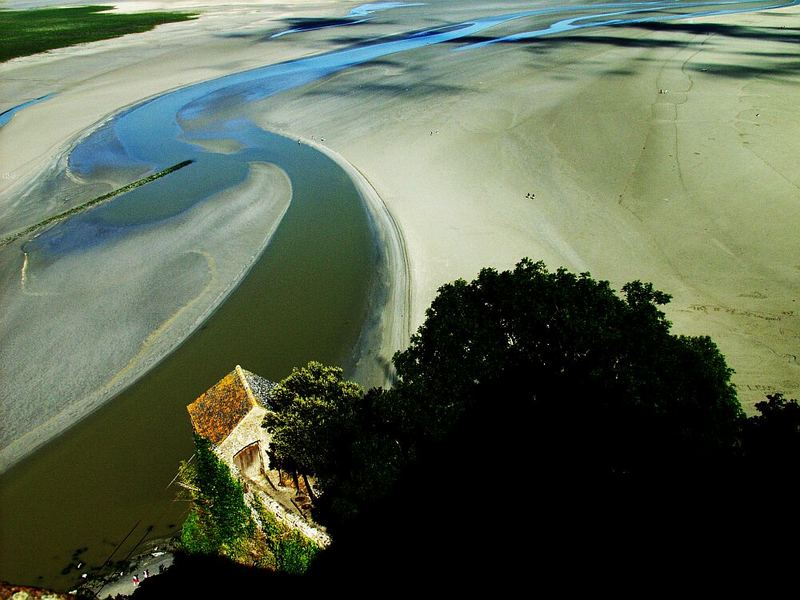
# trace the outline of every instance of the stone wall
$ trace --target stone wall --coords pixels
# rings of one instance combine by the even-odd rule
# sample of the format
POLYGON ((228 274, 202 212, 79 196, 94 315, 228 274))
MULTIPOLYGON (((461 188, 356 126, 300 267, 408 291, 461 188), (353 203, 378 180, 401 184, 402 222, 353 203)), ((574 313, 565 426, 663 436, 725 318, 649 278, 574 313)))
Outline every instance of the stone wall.
POLYGON ((260 442, 261 458, 265 469, 269 469, 269 460, 267 454, 271 441, 271 437, 261 425, 267 410, 259 406, 254 406, 240 422, 227 438, 220 443, 215 449, 216 454, 230 467, 234 466, 233 459, 234 455, 247 446, 257 441, 260 442))

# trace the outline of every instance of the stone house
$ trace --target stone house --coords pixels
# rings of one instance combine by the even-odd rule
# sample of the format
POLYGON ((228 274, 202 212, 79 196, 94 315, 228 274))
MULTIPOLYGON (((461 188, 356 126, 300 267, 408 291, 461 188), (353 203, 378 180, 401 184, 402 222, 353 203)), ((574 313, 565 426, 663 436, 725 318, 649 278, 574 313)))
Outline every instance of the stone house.
POLYGON ((286 477, 285 473, 271 467, 268 453, 272 437, 262 425, 264 417, 271 408, 272 393, 276 384, 238 366, 187 407, 193 431, 211 442, 217 455, 243 483, 248 494, 259 496, 263 505, 281 521, 323 547, 331 541, 324 529, 314 522, 311 516, 312 505, 306 479, 301 482, 286 477))
POLYGON ((276 384, 237 366, 233 371, 187 406, 194 432, 210 441, 221 460, 234 468, 247 479, 258 479, 265 476, 269 468, 268 451, 271 437, 261 425, 270 405, 271 393, 276 384))

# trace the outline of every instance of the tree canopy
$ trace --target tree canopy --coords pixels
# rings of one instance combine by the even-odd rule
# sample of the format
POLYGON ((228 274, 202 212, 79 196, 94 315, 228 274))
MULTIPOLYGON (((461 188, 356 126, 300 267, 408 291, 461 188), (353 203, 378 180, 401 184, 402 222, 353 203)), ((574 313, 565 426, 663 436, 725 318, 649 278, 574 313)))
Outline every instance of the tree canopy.
POLYGON ((400 464, 391 437, 387 433, 379 402, 383 395, 381 390, 373 390, 366 394, 360 386, 344 379, 342 368, 328 366, 312 361, 305 367, 293 369, 292 374, 278 384, 273 393, 274 412, 266 414, 264 425, 272 435, 271 455, 278 467, 316 477, 317 488, 325 492, 323 503, 333 503, 335 512, 342 514, 353 513, 356 505, 386 489, 394 480, 400 464))
POLYGON ((478 410, 483 417, 501 413, 509 423, 522 419, 539 435, 569 439, 571 447, 594 446, 594 458, 607 461, 606 468, 624 473, 635 467, 633 462, 652 459, 662 451, 712 452, 733 444, 742 414, 725 360, 710 338, 671 335, 670 324, 659 307, 671 297, 638 280, 624 285, 622 298, 616 295, 607 281, 595 281, 587 273, 576 275, 562 269, 550 273, 543 263, 524 259, 510 272, 484 268, 472 283, 461 280, 442 286, 408 349, 394 356, 399 380, 394 389, 395 411, 406 435, 415 440, 439 440, 466 411, 478 410))
POLYGON ((475 573, 573 573, 594 564, 596 573, 671 571, 689 562, 705 565, 710 557, 732 556, 746 539, 761 544, 771 532, 798 531, 793 521, 763 510, 748 528, 741 507, 754 506, 775 481, 791 482, 768 497, 770 502, 786 498, 800 455, 800 404, 777 393, 756 406, 760 414, 745 419, 730 380, 732 371, 710 337, 674 335, 662 308, 671 298, 648 283, 633 281, 616 293, 608 283, 524 259, 508 272, 484 268, 473 282, 461 280, 442 286, 408 348, 393 356, 398 378, 391 389, 364 390, 344 378, 343 370, 313 362, 295 371, 275 389, 275 410, 264 422, 273 435, 272 456, 283 468, 314 476, 322 493, 317 516, 334 534, 335 544, 320 555, 311 570, 321 574, 397 574, 408 568, 416 574, 475 573))
POLYGON ((341 370, 316 363, 295 371, 276 388, 275 411, 264 422, 273 435, 273 452, 278 464, 316 477, 334 521, 345 520, 387 493, 405 470, 436 453, 444 440, 460 435, 470 437, 476 451, 468 458, 477 465, 516 464, 519 468, 602 477, 661 477, 668 471, 684 473, 687 468, 700 469, 704 460, 726 453, 735 445, 742 417, 728 366, 714 343, 707 337, 674 336, 661 307, 670 297, 644 282, 626 283, 619 297, 608 283, 561 269, 550 273, 543 263, 524 259, 510 272, 484 268, 473 282, 461 280, 442 286, 408 348, 394 356, 398 380, 392 389, 363 391, 355 384, 345 381, 341 370))
MULTIPOLYGON (((670 298, 647 283, 630 282, 617 295, 608 283, 524 259, 511 271, 482 270, 473 282, 460 280, 442 287, 408 348, 393 357, 399 379, 392 389, 378 395, 380 412, 400 448, 406 467, 388 494, 367 504, 317 562, 318 573, 341 576, 358 570, 389 577, 409 567, 416 576, 488 576, 495 580, 522 575, 527 582, 580 577, 626 578, 683 574, 688 565, 737 564, 744 547, 756 548, 799 527, 790 518, 761 509, 763 488, 750 476, 772 462, 771 478, 793 481, 800 436, 800 407, 777 396, 758 406, 762 415, 745 420, 730 379, 732 372, 715 344, 707 337, 675 336, 661 308, 670 298)), ((768 505, 791 497, 771 493, 768 505)))
POLYGON ((306 367, 293 369, 292 374, 278 384, 273 392, 273 403, 276 411, 267 414, 264 425, 273 436, 271 452, 277 465, 287 470, 319 477, 324 484, 329 474, 337 472, 338 450, 351 425, 354 407, 363 395, 363 389, 357 384, 344 380, 342 368, 325 366, 312 360, 306 367))

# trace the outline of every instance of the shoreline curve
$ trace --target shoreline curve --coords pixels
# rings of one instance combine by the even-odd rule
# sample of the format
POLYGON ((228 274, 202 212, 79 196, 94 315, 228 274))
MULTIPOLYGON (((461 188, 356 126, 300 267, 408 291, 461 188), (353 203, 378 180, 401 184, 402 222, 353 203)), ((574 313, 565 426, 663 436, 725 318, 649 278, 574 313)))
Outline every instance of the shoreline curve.
MULTIPOLYGON (((264 191, 265 185, 268 190, 264 195, 266 201, 275 200, 281 195, 283 200, 276 204, 271 228, 265 232, 264 242, 248 263, 243 265, 239 274, 231 285, 221 291, 213 302, 189 324, 184 326, 184 332, 169 343, 167 351, 154 357, 141 356, 144 349, 154 344, 153 336, 163 327, 164 323, 140 343, 139 349, 123 368, 109 374, 104 384, 15 439, 0 450, 0 474, 3 474, 47 444, 84 420, 142 379, 180 348, 199 328, 203 326, 237 289, 264 254, 287 212, 292 200, 292 182, 281 168, 273 164, 253 162, 248 178, 240 185, 221 193, 225 195, 238 192, 248 195, 254 195, 264 191), (138 359, 140 371, 120 381, 120 375, 135 368, 138 359)), ((167 321, 173 318, 198 300, 199 296, 192 299, 167 321)), ((208 293, 204 286, 202 293, 208 293)))
POLYGON ((313 140, 278 129, 269 129, 272 133, 293 139, 322 153, 336 163, 353 182, 367 212, 379 258, 379 272, 370 292, 371 299, 367 317, 352 355, 353 377, 366 387, 387 385, 395 378, 391 358, 395 352, 401 350, 408 344, 411 333, 411 272, 405 239, 400 225, 380 195, 364 173, 338 152, 313 140))

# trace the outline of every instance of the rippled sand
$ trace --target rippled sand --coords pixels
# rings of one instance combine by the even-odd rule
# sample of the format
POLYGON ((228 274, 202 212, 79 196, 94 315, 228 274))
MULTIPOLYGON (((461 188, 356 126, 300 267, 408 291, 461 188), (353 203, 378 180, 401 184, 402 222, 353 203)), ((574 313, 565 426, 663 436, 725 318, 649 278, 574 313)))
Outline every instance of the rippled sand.
POLYGON ((272 164, 254 163, 248 181, 156 225, 137 226, 123 235, 66 251, 50 252, 42 240, 49 232, 26 244, 19 242, 2 249, 0 267, 3 294, 0 298, 0 363, 3 369, 0 391, 4 425, 0 433, 0 466, 8 465, 91 411, 138 377, 184 339, 228 293, 263 250, 289 206, 292 188, 287 175, 272 164))

